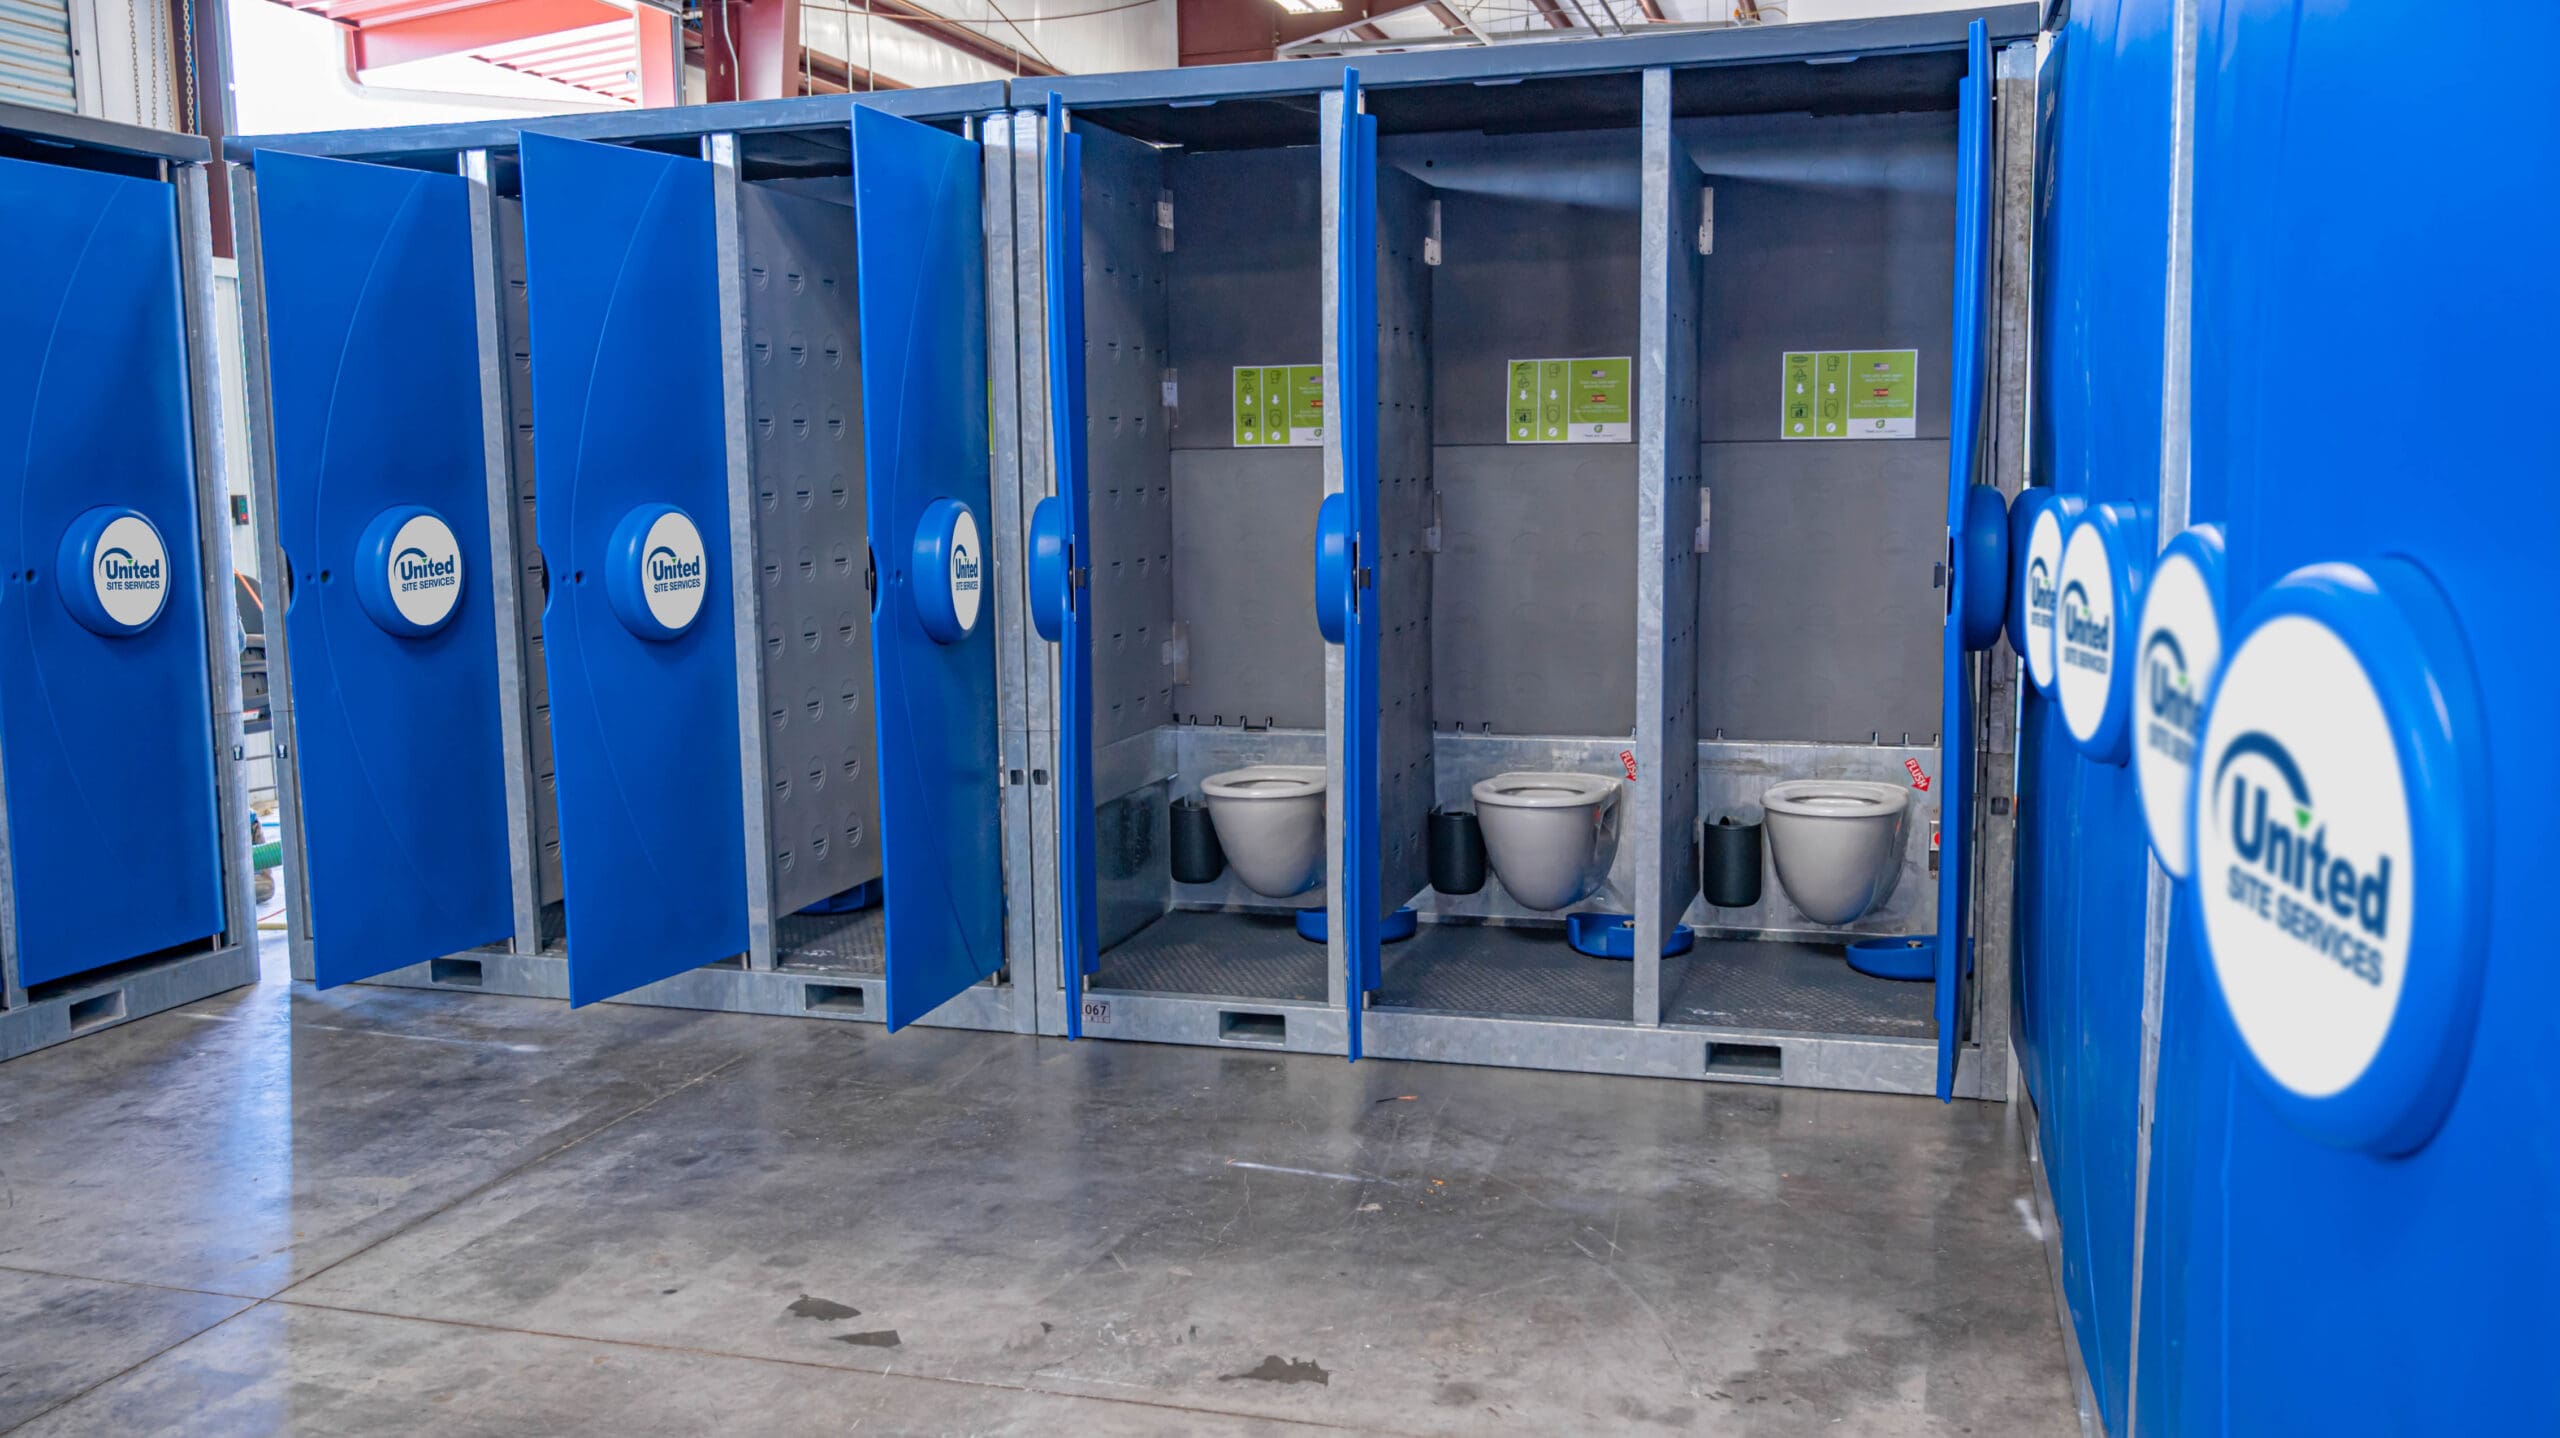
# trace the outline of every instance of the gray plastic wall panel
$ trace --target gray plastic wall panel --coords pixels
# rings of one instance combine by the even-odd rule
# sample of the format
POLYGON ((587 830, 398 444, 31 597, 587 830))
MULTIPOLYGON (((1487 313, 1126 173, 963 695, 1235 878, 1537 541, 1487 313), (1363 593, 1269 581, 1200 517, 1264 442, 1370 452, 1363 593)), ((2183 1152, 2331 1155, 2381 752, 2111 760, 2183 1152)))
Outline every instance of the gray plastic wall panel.
POLYGON ((766 799, 777 913, 786 913, 879 877, 882 872, 869 600, 854 213, 842 205, 749 183, 739 188, 739 219, 745 254, 748 395, 761 601, 768 785, 766 799))
POLYGON ((1845 743, 1934 736, 1940 725, 1942 592, 1933 581, 1945 554, 1945 441, 1771 442, 1704 445, 1704 482, 1713 499, 1711 552, 1705 558, 1699 613, 1703 638, 1699 676, 1701 732, 1705 737, 1845 743))
MULTIPOLYGON (((1201 153, 1166 152, 1163 177, 1175 205, 1175 248, 1167 259, 1170 350, 1182 381, 1180 410, 1170 440, 1176 448, 1232 448, 1234 428, 1232 370, 1236 366, 1322 363, 1320 171, 1318 149, 1305 147, 1201 153)), ((1311 446, 1303 451, 1312 464, 1320 451, 1311 446)))
POLYGON ((1390 168, 1377 176, 1376 311, 1378 334, 1375 441, 1382 552, 1372 560, 1377 572, 1373 601, 1380 605, 1378 745, 1380 893, 1382 909, 1390 913, 1429 881, 1428 818, 1434 799, 1433 532, 1436 502, 1433 474, 1432 271, 1425 250, 1434 233, 1434 197, 1426 185, 1390 168))
POLYGON ((1156 221, 1164 174, 1159 151, 1097 127, 1083 126, 1082 139, 1088 514, 1093 553, 1086 561, 1093 614, 1094 745, 1098 748, 1172 722, 1172 674, 1164 659, 1173 619, 1171 488, 1164 372, 1170 366, 1166 300, 1168 260, 1156 221))
MULTIPOLYGON (((530 344, 521 200, 494 193, 491 200, 502 270, 503 335, 508 357, 506 388, 513 419, 513 471, 517 489, 521 610, 531 776, 538 860, 538 902, 545 907, 547 928, 562 899, 561 851, 546 653, 543 642, 543 610, 549 586, 544 561, 535 543, 535 480, 530 344)), ((540 939, 546 943, 559 936, 547 931, 540 939)))
POLYGON ((1704 478, 1712 496, 1713 542, 1698 608, 1704 640, 1698 680, 1702 735, 1749 739, 1849 742, 1934 735, 1939 725, 1944 507, 1954 216, 1954 117, 1950 111, 1864 116, 1761 115, 1680 120, 1675 132, 1714 190, 1713 253, 1704 260, 1704 342, 1700 370, 1704 478), (1788 350, 1909 347, 1919 352, 1916 440, 1786 441, 1779 439, 1781 357, 1788 350))
POLYGON ((1602 735, 1625 739, 1634 731, 1636 502, 1632 445, 1437 446, 1432 461, 1441 503, 1442 547, 1433 564, 1433 718, 1439 728, 1516 735, 1602 735))
POLYGON ((1173 617, 1179 624, 1185 667, 1177 672, 1172 703, 1182 723, 1323 727, 1323 645, 1313 617, 1312 537, 1322 484, 1320 448, 1238 447, 1234 442, 1233 370, 1238 367, 1322 362, 1318 151, 1311 147, 1167 156, 1163 167, 1175 212, 1175 249, 1166 257, 1169 363, 1181 381, 1171 427, 1173 617))
POLYGON ((1312 550, 1316 512, 1321 496, 1321 452, 1315 448, 1176 449, 1172 454, 1173 612, 1182 619, 1189 678, 1174 691, 1185 724, 1278 726, 1321 730, 1324 723, 1323 644, 1314 619, 1312 550))
POLYGON ((1432 272, 1431 402, 1442 546, 1433 568, 1433 718, 1438 727, 1492 733, 1631 736, 1634 730, 1636 463, 1634 444, 1505 444, 1503 419, 1509 362, 1516 358, 1635 355, 1638 340, 1640 132, 1630 129, 1547 136, 1422 136, 1388 140, 1381 160, 1431 185, 1439 198, 1443 262, 1432 272))

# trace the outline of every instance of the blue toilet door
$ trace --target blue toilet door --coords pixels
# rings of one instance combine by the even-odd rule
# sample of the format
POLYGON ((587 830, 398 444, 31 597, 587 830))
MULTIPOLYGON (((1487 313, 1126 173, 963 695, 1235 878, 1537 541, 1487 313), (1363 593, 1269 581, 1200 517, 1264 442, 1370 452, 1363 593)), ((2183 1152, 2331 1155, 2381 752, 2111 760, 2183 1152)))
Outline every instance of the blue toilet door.
POLYGON ((968 139, 874 110, 857 109, 851 123, 861 301, 862 400, 868 519, 877 578, 873 648, 879 733, 885 895, 887 1023, 894 1031, 1003 967, 1000 767, 995 722, 995 619, 983 585, 990 493, 980 149, 968 139), (942 528, 955 500, 971 517, 956 532, 942 528))
POLYGON ((285 616, 297 702, 295 732, 315 980, 325 988, 509 938, 513 925, 490 566, 488 511, 468 193, 461 177, 265 151, 257 163, 280 538, 292 568, 285 616))
POLYGON ((1090 552, 1084 422, 1085 394, 1080 139, 1068 129, 1061 99, 1048 96, 1043 143, 1044 287, 1049 416, 1056 492, 1035 506, 1027 568, 1035 629, 1059 646, 1057 737, 1058 882, 1066 1029, 1069 1038, 1081 1037, 1083 980, 1098 967, 1097 876, 1095 853, 1091 634, 1084 570, 1090 552))
MULTIPOLYGON (((2458 899, 2388 912, 2408 944, 2397 1030, 2450 961, 2426 935, 2460 927, 2477 943, 2477 1001, 2447 1033, 2466 1043, 2435 1126, 2378 1146, 2325 1140, 2298 1124, 2234 1026, 2201 921, 2175 930, 2153 1164, 2170 1172, 2144 1251, 2169 1255, 2164 1313, 2147 1306, 2138 1432, 2560 1433, 2560 1388, 2547 1375, 2560 1330, 2560 1148, 2553 1144, 2560 980, 2548 943, 2551 878, 2560 856, 2540 795, 2560 687, 2552 666, 2551 542, 2560 532, 2560 449, 2537 364, 2560 320, 2560 284, 2545 241, 2560 215, 2560 153, 2549 140, 2560 9, 2505 6, 2492 45, 2457 27, 2407 26, 2386 8, 2256 0, 2205 9, 2196 60, 2194 470, 2222 487, 2229 609, 2242 616, 2301 565, 2413 566, 2454 623, 2433 653, 2467 652, 2468 706, 2437 689, 2424 709, 2475 718, 2452 732, 2471 773, 2404 771, 2410 829, 2400 862, 2420 875, 2467 852, 2470 884, 2458 899), (2313 362, 2327 379, 2270 394, 2268 376, 2313 362), (2390 204, 2369 203, 2374 177, 2390 177, 2390 204)), ((2213 891, 2201 868, 2181 897, 2200 903, 2213 891)), ((2408 652, 2375 677, 2424 672, 2408 652)), ((2200 786, 2193 820, 2199 834, 2215 814, 2200 786)))
POLYGON ((703 160, 525 133, 520 144, 531 338, 538 539, 550 580, 545 612, 572 1003, 590 1003, 745 951, 744 837, 712 172, 703 160))
POLYGON ((1377 589, 1371 582, 1382 547, 1377 485, 1376 120, 1360 112, 1359 74, 1345 71, 1339 167, 1332 177, 1337 199, 1336 387, 1341 409, 1335 423, 1342 456, 1342 492, 1328 497, 1318 517, 1316 591, 1320 628, 1343 649, 1342 711, 1333 717, 1342 738, 1342 872, 1332 907, 1339 918, 1345 969, 1347 1056, 1355 1061, 1363 1055, 1362 1024, 1367 995, 1380 984, 1382 939, 1379 778, 1378 651, 1382 634, 1377 589))
POLYGON ((1971 971, 1969 842, 1972 819, 1976 714, 1962 620, 1967 584, 2006 584, 2005 573, 1969 574, 1966 524, 1982 454, 1991 346, 1986 278, 1990 263, 1993 159, 1991 55, 1984 23, 1976 19, 1968 33, 1968 70, 1960 86, 1954 308, 1948 487, 1948 612, 1943 631, 1941 797, 1935 1004, 1939 1048, 1937 1094, 1951 1100, 1962 1039, 1962 1000, 1971 971))
POLYGON ((174 193, 167 183, 0 158, 0 216, 6 216, 11 277, 0 289, 0 757, 4 755, 16 941, 22 983, 31 986, 221 934, 224 917, 195 475, 174 193))

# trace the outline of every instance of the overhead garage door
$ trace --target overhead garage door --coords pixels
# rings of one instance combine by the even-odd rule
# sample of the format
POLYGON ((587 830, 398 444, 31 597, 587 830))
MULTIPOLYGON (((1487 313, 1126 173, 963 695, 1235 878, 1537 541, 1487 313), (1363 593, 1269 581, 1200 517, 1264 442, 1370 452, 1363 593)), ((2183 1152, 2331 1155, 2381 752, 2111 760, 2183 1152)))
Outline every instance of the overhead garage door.
POLYGON ((0 102, 21 104, 68 113, 75 110, 72 51, 67 0, 0 0, 0 102))

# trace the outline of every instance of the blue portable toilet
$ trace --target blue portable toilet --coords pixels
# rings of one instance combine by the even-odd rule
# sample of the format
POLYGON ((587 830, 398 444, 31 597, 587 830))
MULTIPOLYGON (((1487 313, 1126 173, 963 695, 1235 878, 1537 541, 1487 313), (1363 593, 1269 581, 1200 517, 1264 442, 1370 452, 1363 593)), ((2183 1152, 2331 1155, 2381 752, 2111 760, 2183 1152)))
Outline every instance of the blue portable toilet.
POLYGON ((2560 453, 2548 425, 2522 421, 2531 387, 2488 377, 2539 348, 2560 314, 2560 283, 2535 248, 2477 242, 2546 228, 2556 184, 2546 67, 2560 19, 2538 9, 2503 12, 2492 44, 2363 8, 2277 3, 2206 10, 2195 70, 2193 453, 2196 497, 2225 523, 2230 631, 2199 747, 2190 818, 2194 862, 2171 930, 2144 1256, 2136 1432, 2207 1434, 2287 1430, 2545 1432, 2560 1428, 2560 1393, 2540 1377, 2557 1331, 2546 1297, 2560 1277, 2560 1163, 2547 1146, 2555 977, 2537 938, 2554 855, 2548 826, 2515 799, 2560 696, 2549 665, 2548 544, 2560 527, 2560 453), (2414 398, 2438 375, 2483 397, 2460 422, 2414 398), (2358 177, 2393 175, 2391 204, 2361 204, 2358 177), (2302 384, 2268 382, 2313 355, 2336 361, 2302 384), (2344 1355, 2367 1356, 2356 1383, 2337 1382, 2344 1355), (2409 263, 2459 249, 2460 265, 2409 263))
POLYGON ((1020 609, 984 560, 1005 518, 991 507, 986 262, 988 174, 1003 217, 1007 158, 982 142, 1001 84, 947 90, 234 142, 253 237, 280 547, 297 581, 286 627, 298 758, 287 845, 311 873, 308 903, 293 915, 298 966, 322 984, 374 977, 596 1001, 651 986, 652 1001, 760 1012, 1028 1028, 1028 994, 1005 985, 1005 875, 998 632, 1020 609))
POLYGON ((1031 535, 1035 627, 1057 645, 1054 689, 1034 684, 1035 739, 1055 738, 1058 906, 1055 1033, 1988 1097, 2007 1087, 2007 873, 1975 884, 1981 837, 2007 828, 2006 725, 1984 717, 2008 598, 2005 490, 2021 467, 2023 346, 1999 322, 2024 320, 2025 164, 2036 7, 1878 21, 1015 82, 1046 123, 1042 207, 1016 233, 1040 249, 1044 383, 1054 484, 1031 535), (1823 921, 1793 910, 1774 879, 1721 911, 1701 900, 1700 821, 1758 799, 1774 779, 1857 782, 1905 813, 1860 913, 1823 921), (1611 838, 1561 892, 1515 895, 1488 840, 1482 786, 1504 775, 1560 775, 1611 838), (1240 876, 1218 808, 1244 786, 1320 809, 1272 883, 1240 876), (1854 436, 1845 408, 1784 432, 1788 357, 1864 378, 1854 436), (1857 1054, 1777 1017, 1792 995, 1829 985, 1857 1054), (1743 971, 1756 998, 1737 1009, 1714 990, 1743 971), (1867 968, 1840 982, 1850 940, 1867 968))
POLYGON ((13 279, 0 300, 0 666, 0 1058, 253 980, 257 975, 246 796, 242 786, 244 637, 239 626, 219 428, 204 145, 196 139, 0 105, 0 205, 12 238, 13 279))

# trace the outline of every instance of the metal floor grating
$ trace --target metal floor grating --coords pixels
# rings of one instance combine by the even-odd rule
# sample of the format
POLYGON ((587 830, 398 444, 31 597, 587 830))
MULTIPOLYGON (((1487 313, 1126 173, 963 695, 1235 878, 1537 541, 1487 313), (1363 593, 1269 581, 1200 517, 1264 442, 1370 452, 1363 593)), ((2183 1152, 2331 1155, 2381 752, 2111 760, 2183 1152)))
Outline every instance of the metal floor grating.
MULTIPOLYGON (((1935 1035, 1932 986, 1871 978, 1849 969, 1839 947, 1773 940, 1702 940, 1690 954, 1664 961, 1664 1023, 1729 1029, 1930 1039, 1935 1035)), ((1591 958, 1571 949, 1559 927, 1425 924, 1412 941, 1386 946, 1381 987, 1371 1000, 1374 1007, 1525 1017, 1611 1021, 1629 1021, 1633 1007, 1633 966, 1624 961, 1591 958)))
POLYGON ((877 906, 847 914, 789 914, 776 920, 775 940, 778 963, 784 968, 875 976, 885 973, 884 908, 877 906))
POLYGON ((1627 1021, 1633 1008, 1633 968, 1623 961, 1590 958, 1569 947, 1562 927, 1424 923, 1412 939, 1384 947, 1380 988, 1372 997, 1372 1007, 1528 1017, 1627 1021))
POLYGON ((1879 979, 1851 970, 1840 947, 1775 940, 1701 939, 1690 954, 1664 961, 1664 1022, 1672 1024, 1787 1032, 1934 1039, 1934 985, 1879 979))
POLYGON ((1326 946, 1300 938, 1288 916, 1212 911, 1174 911, 1100 955, 1098 971, 1087 980, 1088 989, 1280 1001, 1325 1002, 1328 993, 1326 946))

